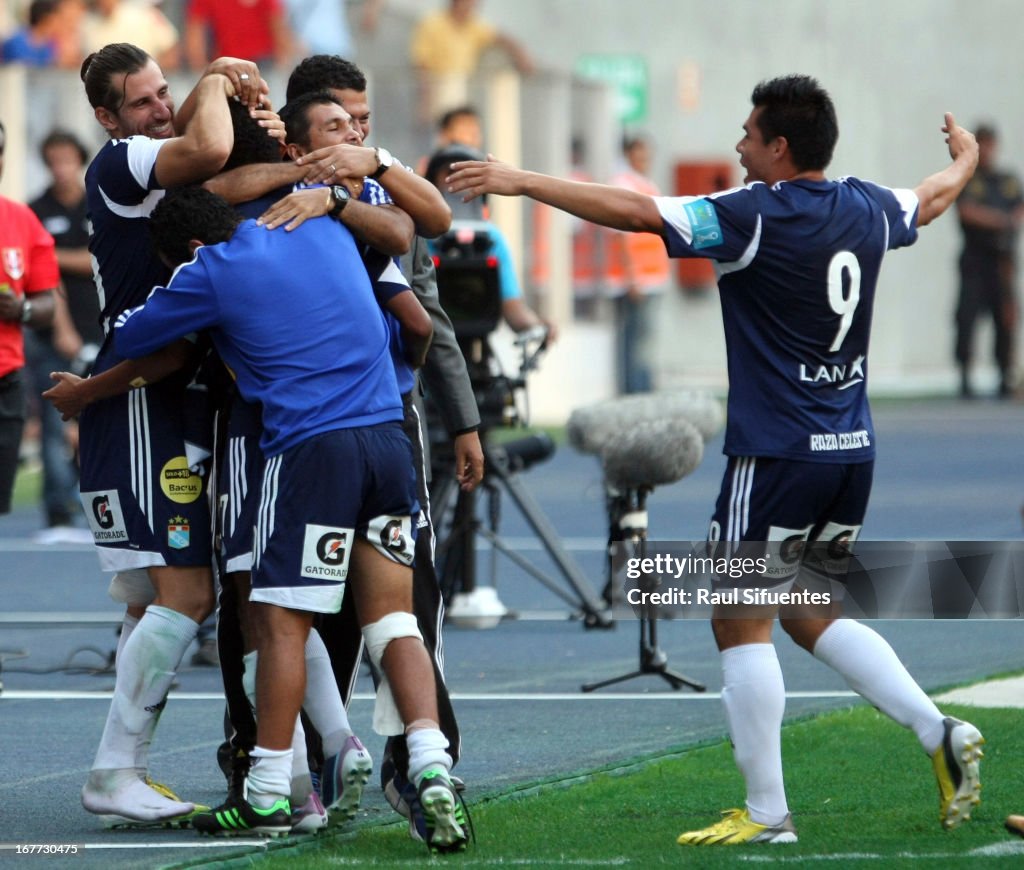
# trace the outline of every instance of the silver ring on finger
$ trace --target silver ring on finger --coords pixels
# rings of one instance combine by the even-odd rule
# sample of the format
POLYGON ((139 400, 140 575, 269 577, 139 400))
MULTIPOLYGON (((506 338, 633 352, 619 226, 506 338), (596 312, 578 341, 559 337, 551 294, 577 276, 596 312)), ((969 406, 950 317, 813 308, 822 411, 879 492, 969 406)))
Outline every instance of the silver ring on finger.
POLYGON ((248 81, 250 77, 245 73, 241 73, 239 77, 240 81, 248 81))
POLYGON ((335 164, 332 163, 329 168, 330 170, 331 175, 334 175, 336 172, 336 168, 335 164))

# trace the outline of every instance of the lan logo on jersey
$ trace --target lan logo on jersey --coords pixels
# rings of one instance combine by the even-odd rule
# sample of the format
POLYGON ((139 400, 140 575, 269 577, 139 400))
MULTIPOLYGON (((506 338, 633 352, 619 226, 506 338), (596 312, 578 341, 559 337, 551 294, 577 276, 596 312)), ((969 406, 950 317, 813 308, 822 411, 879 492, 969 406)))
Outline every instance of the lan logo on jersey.
POLYGON ((300 576, 305 578, 336 581, 346 581, 354 530, 308 524, 305 528, 300 576))

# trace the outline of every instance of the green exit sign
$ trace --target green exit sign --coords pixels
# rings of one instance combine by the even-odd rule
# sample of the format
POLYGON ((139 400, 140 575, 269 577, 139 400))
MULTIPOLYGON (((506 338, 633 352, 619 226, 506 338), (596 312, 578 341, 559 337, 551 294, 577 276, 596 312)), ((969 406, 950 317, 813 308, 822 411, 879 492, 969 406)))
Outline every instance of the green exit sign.
POLYGON ((614 89, 616 104, 616 113, 619 120, 626 124, 641 122, 646 119, 648 111, 648 73, 646 61, 639 55, 609 54, 596 54, 580 56, 575 65, 575 72, 582 77, 600 80, 609 84, 614 89))

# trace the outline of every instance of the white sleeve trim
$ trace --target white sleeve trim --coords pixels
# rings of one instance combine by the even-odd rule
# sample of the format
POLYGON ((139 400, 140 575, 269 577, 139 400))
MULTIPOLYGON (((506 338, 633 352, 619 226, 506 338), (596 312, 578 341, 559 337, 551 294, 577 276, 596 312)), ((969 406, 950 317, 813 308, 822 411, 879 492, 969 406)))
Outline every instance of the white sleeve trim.
POLYGON ((903 215, 903 222, 909 230, 913 220, 919 209, 920 203, 916 194, 912 189, 890 189, 900 205, 903 215))
POLYGON ((386 265, 378 277, 378 280, 408 287, 408 282, 396 264, 393 259, 389 258, 386 265))
POLYGON ((685 210, 682 206, 689 203, 706 197, 700 196, 654 196, 654 201, 664 221, 679 233, 687 245, 691 245, 693 240, 692 226, 685 210))
POLYGON ((138 185, 144 189, 149 189, 149 180, 160 150, 170 140, 166 139, 160 140, 152 139, 145 136, 138 135, 129 137, 126 141, 128 148, 127 162, 129 169, 138 185))

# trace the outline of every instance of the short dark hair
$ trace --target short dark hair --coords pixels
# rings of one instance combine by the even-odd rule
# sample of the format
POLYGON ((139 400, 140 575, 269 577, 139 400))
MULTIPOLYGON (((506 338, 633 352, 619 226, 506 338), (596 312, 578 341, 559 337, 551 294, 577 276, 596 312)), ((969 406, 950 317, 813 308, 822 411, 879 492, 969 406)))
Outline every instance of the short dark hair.
POLYGON ((647 137, 640 133, 632 132, 623 134, 621 145, 622 154, 627 154, 635 147, 639 145, 647 145, 648 141, 647 137))
POLYGON ((336 55, 319 54, 305 58, 294 69, 289 77, 286 89, 286 102, 290 102, 301 94, 324 89, 350 90, 361 92, 366 91, 367 83, 365 75, 354 63, 336 55))
POLYGON ((44 163, 48 163, 46 153, 50 148, 62 146, 70 146, 77 152, 80 160, 83 165, 87 163, 90 155, 83 143, 72 132, 55 127, 42 141, 39 148, 39 153, 44 163))
POLYGON ((751 98, 753 105, 762 109, 756 121, 766 143, 781 136, 787 140, 794 165, 799 171, 824 170, 831 161, 839 133, 835 109, 830 96, 813 77, 803 75, 788 75, 759 83, 754 89, 751 98))
POLYGON ((94 108, 103 108, 116 113, 124 102, 124 91, 113 81, 115 74, 131 74, 139 71, 152 59, 150 55, 137 46, 127 43, 112 43, 88 55, 83 62, 80 73, 90 104, 94 108))
POLYGON ((436 186, 442 187, 434 177, 443 171, 447 173, 452 163, 463 161, 485 161, 487 157, 483 153, 467 145, 456 143, 444 147, 434 152, 430 157, 424 172, 424 177, 436 186))
POLYGON ((226 171, 242 166, 263 163, 277 163, 281 161, 280 148, 276 139, 271 137, 250 114, 246 106, 234 100, 229 100, 228 105, 231 116, 234 138, 232 149, 221 171, 226 171))
POLYGON ((29 8, 28 17, 28 23, 30 27, 35 27, 49 16, 57 11, 63 0, 33 0, 29 8))
POLYGON ((988 141, 993 142, 997 140, 998 136, 994 125, 986 123, 978 124, 975 130, 975 137, 977 141, 988 141))
POLYGON ((480 120, 480 114, 474 106, 466 104, 448 110, 441 115, 438 124, 438 129, 443 130, 451 124, 455 119, 463 117, 471 117, 480 120))
POLYGON ((195 238, 205 244, 215 244, 229 240, 242 219, 223 198, 199 186, 186 186, 168 192, 160 201, 150 215, 149 226, 155 249, 174 267, 190 261, 194 257, 188 243, 195 238))
POLYGON ((310 128, 309 109, 317 105, 334 104, 342 107, 341 102, 325 89, 308 92, 304 92, 295 98, 289 100, 280 112, 280 118, 285 124, 287 141, 309 148, 310 141, 309 134, 310 128))

